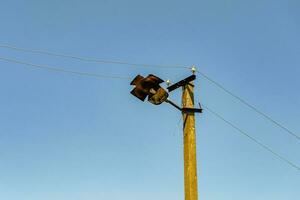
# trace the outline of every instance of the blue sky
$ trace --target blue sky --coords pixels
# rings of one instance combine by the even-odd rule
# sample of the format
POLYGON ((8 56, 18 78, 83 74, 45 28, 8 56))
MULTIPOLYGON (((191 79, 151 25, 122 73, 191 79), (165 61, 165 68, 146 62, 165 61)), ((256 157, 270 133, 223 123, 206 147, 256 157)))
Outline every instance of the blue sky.
MULTIPOLYGON (((68 0, 36 1, 1 0, 0 15, 1 29, 0 43, 27 48, 110 60, 114 59, 140 63, 157 64, 195 65, 200 70, 299 134, 300 104, 300 67, 300 27, 299 0, 263 0, 241 1, 234 0, 188 1, 166 0, 162 1, 68 0)), ((124 200, 183 199, 183 162, 182 135, 179 121, 181 114, 168 105, 156 106, 141 102, 128 94, 131 89, 128 81, 99 79, 45 71, 1 61, 0 66, 0 200, 100 200, 124 200)), ((247 200, 271 200, 294 199, 300 196, 300 176, 299 172, 246 138, 208 112, 197 116, 197 139, 199 199, 224 200, 240 199, 247 200)), ((300 142, 276 127, 210 83, 199 75, 196 84, 196 99, 213 109, 285 157, 300 165, 300 142)), ((146 75, 152 73, 174 82, 191 74, 187 69, 144 69, 131 66, 88 63, 65 59, 0 49, 0 56, 34 63, 61 67, 65 69, 103 74, 133 77, 138 74, 146 75)), ((180 90, 171 95, 175 101, 180 102, 180 90)))

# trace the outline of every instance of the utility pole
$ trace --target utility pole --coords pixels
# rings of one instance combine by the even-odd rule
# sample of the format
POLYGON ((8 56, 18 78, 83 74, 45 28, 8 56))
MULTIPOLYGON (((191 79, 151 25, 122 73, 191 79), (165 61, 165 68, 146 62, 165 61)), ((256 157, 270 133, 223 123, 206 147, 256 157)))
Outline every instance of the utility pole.
MULTIPOLYGON (((195 122, 195 116, 194 112, 182 112, 183 118, 183 132, 184 154, 184 174, 185 196, 185 200, 198 200, 197 177, 197 172, 196 149, 196 145, 195 122)), ((194 108, 194 88, 193 81, 183 86, 182 97, 182 108, 194 108)))
POLYGON ((134 85, 134 89, 130 93, 142 101, 144 101, 148 96, 148 101, 153 104, 158 105, 164 102, 168 103, 177 109, 181 111, 183 119, 183 130, 184 152, 184 176, 185 196, 185 200, 198 200, 197 177, 196 145, 195 120, 195 113, 202 113, 201 105, 200 108, 194 108, 194 86, 193 82, 196 78, 195 73, 196 69, 193 65, 192 69, 193 75, 190 76, 170 86, 170 81, 167 81, 167 88, 168 92, 165 91, 159 84, 165 81, 152 74, 150 74, 146 77, 139 75, 136 76, 131 83, 131 85, 134 85), (174 91, 182 86, 182 108, 168 98, 170 92, 174 91))

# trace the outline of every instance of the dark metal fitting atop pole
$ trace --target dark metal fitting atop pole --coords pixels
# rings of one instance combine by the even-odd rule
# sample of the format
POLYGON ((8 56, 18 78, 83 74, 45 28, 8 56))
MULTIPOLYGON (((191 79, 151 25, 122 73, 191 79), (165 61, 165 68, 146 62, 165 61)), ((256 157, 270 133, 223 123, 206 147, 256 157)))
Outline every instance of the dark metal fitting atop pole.
POLYGON ((182 108, 168 98, 165 102, 171 104, 173 106, 177 109, 184 113, 202 113, 202 109, 203 110, 200 105, 200 102, 199 104, 200 108, 182 108))
POLYGON ((170 92, 176 89, 185 85, 190 84, 190 82, 196 79, 196 74, 195 76, 194 74, 190 76, 172 85, 168 87, 167 88, 169 92, 170 92))

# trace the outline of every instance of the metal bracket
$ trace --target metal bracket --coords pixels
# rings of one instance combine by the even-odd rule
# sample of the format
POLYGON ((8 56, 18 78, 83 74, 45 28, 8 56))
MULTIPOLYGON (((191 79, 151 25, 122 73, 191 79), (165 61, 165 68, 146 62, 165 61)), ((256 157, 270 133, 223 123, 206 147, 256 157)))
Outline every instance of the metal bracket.
POLYGON ((180 107, 175 103, 169 99, 168 98, 165 102, 170 104, 176 108, 177 109, 184 113, 202 113, 203 109, 202 110, 201 106, 199 102, 199 108, 182 108, 180 107))
POLYGON ((190 76, 172 85, 168 87, 167 88, 169 92, 170 92, 180 87, 185 85, 190 84, 190 82, 196 79, 196 74, 195 76, 194 74, 190 76))

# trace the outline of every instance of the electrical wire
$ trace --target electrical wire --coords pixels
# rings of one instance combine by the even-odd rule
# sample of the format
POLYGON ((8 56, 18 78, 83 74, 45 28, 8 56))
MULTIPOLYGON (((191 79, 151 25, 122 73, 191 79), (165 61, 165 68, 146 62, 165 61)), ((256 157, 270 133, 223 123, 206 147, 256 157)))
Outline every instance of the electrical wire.
MULTIPOLYGON (((111 76, 92 73, 80 72, 76 71, 66 70, 61 68, 35 64, 7 58, 1 57, 0 56, 0 60, 8 62, 13 63, 24 65, 25 65, 39 69, 43 69, 57 72, 73 74, 74 75, 89 76, 103 79, 104 78, 120 79, 127 80, 131 78, 129 77, 111 76)), ((244 131, 232 123, 227 120, 219 114, 214 111, 206 106, 204 105, 202 106, 217 117, 225 122, 242 134, 257 144, 277 157, 281 160, 300 171, 300 167, 295 164, 279 154, 253 137, 248 134, 244 131)))
POLYGON ((203 106, 203 107, 215 116, 223 121, 232 127, 240 133, 245 136, 249 139, 269 152, 278 158, 282 161, 286 162, 288 164, 294 168, 298 170, 300 170, 300 167, 292 162, 286 158, 277 153, 269 147, 266 145, 262 143, 253 137, 251 136, 240 128, 235 125, 216 112, 204 105, 203 106))
POLYGON ((25 65, 39 69, 43 69, 45 70, 57 72, 64 73, 72 74, 74 75, 87 76, 104 79, 103 78, 115 79, 130 80, 130 77, 112 76, 98 74, 92 73, 83 72, 67 70, 60 68, 56 67, 52 67, 43 65, 34 64, 17 60, 8 58, 0 57, 0 60, 8 62, 13 63, 24 65, 25 65))
POLYGON ((135 63, 122 61, 114 60, 107 60, 99 59, 70 55, 55 53, 47 51, 40 50, 36 50, 21 48, 9 45, 0 44, 0 47, 22 52, 34 53, 38 54, 42 54, 46 55, 51 56, 66 58, 75 59, 81 61, 88 62, 101 63, 110 64, 129 65, 137 67, 156 68, 166 68, 171 69, 169 68, 180 69, 189 69, 189 67, 187 67, 180 65, 155 65, 149 64, 135 63))
POLYGON ((253 110, 260 115, 274 124, 278 127, 285 131, 287 133, 299 140, 300 140, 300 136, 299 136, 288 128, 276 120, 275 120, 271 117, 254 106, 249 103, 248 102, 224 87, 224 86, 217 82, 212 79, 202 72, 198 71, 196 72, 200 74, 203 76, 203 77, 221 89, 231 96, 233 97, 248 107, 253 110))
MULTIPOLYGON (((51 56, 66 58, 75 59, 81 61, 88 62, 101 63, 112 64, 129 65, 137 67, 154 68, 165 68, 172 69, 170 68, 185 69, 190 69, 190 67, 188 67, 180 65, 159 65, 145 64, 126 62, 123 61, 109 60, 98 59, 83 57, 54 53, 48 51, 36 50, 29 49, 17 47, 12 45, 0 44, 0 47, 22 52, 26 52, 46 55, 51 56)), ((245 100, 239 96, 235 94, 226 88, 221 84, 211 78, 204 73, 198 70, 196 72, 200 74, 206 79, 218 87, 225 92, 239 101, 246 106, 254 111, 258 114, 262 116, 269 121, 286 132, 287 133, 299 140, 300 140, 300 136, 299 136, 291 130, 267 114, 263 112, 259 109, 245 100)))

